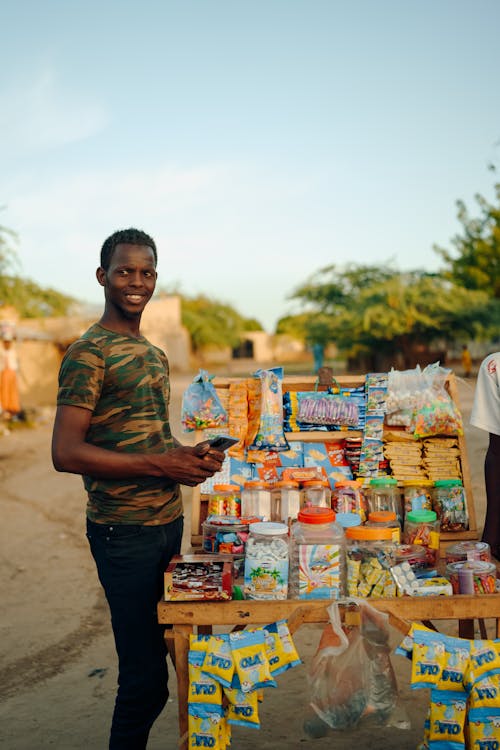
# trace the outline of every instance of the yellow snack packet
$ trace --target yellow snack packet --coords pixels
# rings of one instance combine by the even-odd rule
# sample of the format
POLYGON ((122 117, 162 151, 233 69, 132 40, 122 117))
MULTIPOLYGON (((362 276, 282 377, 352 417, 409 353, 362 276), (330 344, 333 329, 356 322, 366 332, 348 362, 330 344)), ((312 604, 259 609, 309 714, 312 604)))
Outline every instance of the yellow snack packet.
POLYGON ((227 720, 229 724, 234 725, 247 726, 260 729, 260 722, 258 712, 258 695, 257 691, 245 692, 242 690, 238 680, 238 686, 222 689, 228 701, 227 720))
POLYGON ((475 683, 471 688, 469 695, 469 708, 494 707, 500 707, 500 671, 491 674, 487 674, 475 683))
POLYGON ((202 667, 205 657, 205 652, 201 651, 190 651, 188 654, 188 669, 189 683, 188 702, 207 703, 221 705, 222 701, 222 688, 220 683, 211 676, 202 671, 202 667))
POLYGON ((413 636, 414 643, 412 653, 412 659, 411 682, 412 688, 435 687, 439 682, 443 668, 446 662, 445 655, 445 645, 443 636, 430 630, 426 631, 418 629, 414 629, 413 636))
POLYGON ((220 724, 223 718, 223 711, 221 706, 196 703, 188 703, 188 748, 209 748, 212 750, 221 750, 220 737, 220 724))
POLYGON ((265 649, 269 664, 269 668, 272 675, 274 677, 295 666, 301 664, 301 660, 296 649, 290 632, 286 620, 280 620, 276 622, 266 625, 264 629, 265 641, 265 649))
POLYGON ((265 638, 264 633, 261 629, 253 631, 248 630, 231 632, 229 635, 234 662, 234 667, 239 678, 243 692, 249 692, 258 688, 269 687, 276 687, 277 685, 271 674, 265 650, 265 638))
POLYGON ((225 687, 230 687, 234 672, 234 664, 229 637, 229 634, 221 634, 219 635, 211 635, 208 642, 204 661, 201 668, 203 672, 212 677, 225 687))
POLYGON ((458 748, 464 745, 465 740, 464 731, 467 707, 465 694, 451 691, 433 689, 431 692, 429 738, 430 747, 434 742, 444 743, 443 747, 458 748))

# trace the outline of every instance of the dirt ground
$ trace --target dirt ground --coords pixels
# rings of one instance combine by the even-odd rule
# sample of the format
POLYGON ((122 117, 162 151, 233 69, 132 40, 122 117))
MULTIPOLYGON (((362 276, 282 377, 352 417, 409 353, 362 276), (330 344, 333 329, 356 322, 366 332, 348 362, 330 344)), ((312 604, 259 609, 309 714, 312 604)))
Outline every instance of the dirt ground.
MULTIPOLYGON (((17 430, 0 437, 0 464, 2 521, 0 529, 0 557, 2 588, 2 613, 0 627, 0 746, 5 750, 36 750, 50 747, 59 750, 105 750, 115 691, 116 663, 106 604, 102 595, 84 534, 84 514, 85 498, 80 477, 55 473, 50 462, 51 410, 46 411, 35 428, 17 430)), ((366 727, 349 733, 337 731, 328 737, 311 741, 301 728, 308 709, 306 673, 308 661, 319 641, 322 626, 305 626, 293 638, 304 664, 278 677, 278 689, 267 689, 260 711, 261 730, 237 728, 233 731, 233 750, 302 748, 311 743, 318 748, 353 748, 413 750, 421 739, 428 698, 427 690, 412 691, 409 686, 409 662, 400 656, 392 655, 400 693, 399 719, 406 719, 410 726, 366 727)), ((475 380, 458 381, 460 405, 463 414, 478 527, 482 528, 485 504, 483 466, 488 435, 468 425, 475 380)), ((178 743, 175 677, 171 669, 169 703, 151 731, 149 750, 174 750, 178 743)), ((180 398, 191 377, 173 377, 172 419, 176 435, 186 443, 191 440, 179 430, 180 398)), ((188 552, 190 533, 190 490, 185 491, 186 528, 184 550, 188 552)), ((396 630, 392 636, 394 647, 402 638, 396 630)))

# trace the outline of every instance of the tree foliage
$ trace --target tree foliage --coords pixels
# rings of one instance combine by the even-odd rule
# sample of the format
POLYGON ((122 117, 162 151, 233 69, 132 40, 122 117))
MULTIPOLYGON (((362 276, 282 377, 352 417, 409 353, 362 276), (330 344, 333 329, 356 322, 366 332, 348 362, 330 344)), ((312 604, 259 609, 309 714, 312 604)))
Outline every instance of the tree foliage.
POLYGON ((464 202, 457 200, 457 216, 462 226, 463 232, 455 236, 451 242, 455 249, 455 253, 437 246, 433 247, 445 262, 445 268, 443 273, 447 278, 468 289, 483 290, 496 299, 500 299, 500 184, 496 184, 495 189, 497 205, 490 204, 483 196, 477 194, 475 198, 479 206, 480 214, 477 218, 471 218, 464 202))
POLYGON ((321 270, 293 293, 292 298, 301 300, 308 309, 298 317, 282 319, 278 325, 281 332, 301 332, 303 340, 325 344, 332 340, 346 356, 352 357, 377 351, 382 354, 393 355, 399 352, 408 361, 418 345, 429 349, 436 342, 451 341, 461 338, 478 338, 490 335, 499 321, 498 308, 485 291, 467 290, 436 274, 414 271, 401 273, 385 267, 359 266, 342 270, 332 265, 321 270))
POLYGON ((181 296, 181 308, 182 322, 189 332, 194 351, 198 351, 205 346, 227 346, 231 348, 237 347, 241 342, 245 331, 262 329, 259 323, 252 319, 245 319, 230 305, 209 298, 203 295, 192 297, 181 296))
POLYGON ((35 318, 39 317, 65 315, 75 300, 71 297, 50 288, 44 288, 31 281, 14 274, 18 267, 18 257, 14 245, 17 240, 17 235, 12 231, 0 225, 0 306, 14 307, 21 318, 35 318))

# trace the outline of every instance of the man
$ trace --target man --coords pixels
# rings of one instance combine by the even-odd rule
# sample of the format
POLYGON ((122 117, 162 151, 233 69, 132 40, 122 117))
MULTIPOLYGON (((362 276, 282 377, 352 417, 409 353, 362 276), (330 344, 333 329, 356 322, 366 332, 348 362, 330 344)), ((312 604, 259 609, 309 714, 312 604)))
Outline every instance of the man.
POLYGON ((70 346, 61 363, 52 449, 55 470, 81 474, 87 494, 87 535, 100 580, 108 600, 119 663, 118 687, 110 735, 109 750, 144 750, 151 726, 166 703, 168 675, 163 631, 157 623, 156 606, 162 591, 163 573, 173 555, 180 551, 183 527, 182 502, 179 485, 196 486, 219 470, 225 455, 203 442, 193 447, 183 446, 172 436, 169 421, 169 365, 165 354, 140 335, 141 316, 156 287, 157 250, 152 238, 135 228, 116 232, 104 242, 96 275, 104 291, 105 303, 102 318, 70 346))
POLYGON ((500 561, 500 351, 489 355, 482 362, 479 369, 470 421, 471 424, 489 433, 489 443, 485 458, 484 467, 487 507, 482 539, 490 545, 492 554, 496 559, 500 561))

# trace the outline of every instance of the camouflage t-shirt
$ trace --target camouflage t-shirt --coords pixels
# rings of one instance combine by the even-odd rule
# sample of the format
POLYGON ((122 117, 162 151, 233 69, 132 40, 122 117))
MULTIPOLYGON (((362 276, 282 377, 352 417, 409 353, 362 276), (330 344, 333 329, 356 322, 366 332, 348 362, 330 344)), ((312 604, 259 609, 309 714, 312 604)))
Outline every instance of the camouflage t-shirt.
MULTIPOLYGON (((84 408, 93 411, 86 441, 105 449, 127 453, 161 453, 174 447, 169 421, 168 407, 170 395, 169 368, 166 355, 143 337, 134 338, 107 330, 98 324, 94 325, 67 349, 60 368, 57 404, 84 408)), ((116 523, 150 525, 170 523, 182 514, 182 502, 179 484, 165 477, 138 477, 123 479, 102 479, 84 475, 83 480, 88 494, 87 517, 98 523, 116 523)))

